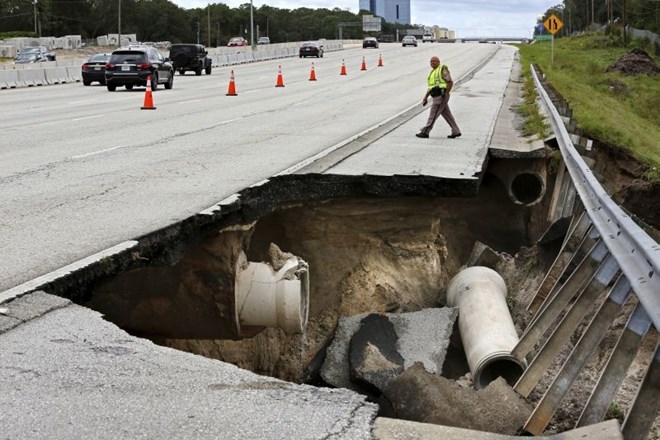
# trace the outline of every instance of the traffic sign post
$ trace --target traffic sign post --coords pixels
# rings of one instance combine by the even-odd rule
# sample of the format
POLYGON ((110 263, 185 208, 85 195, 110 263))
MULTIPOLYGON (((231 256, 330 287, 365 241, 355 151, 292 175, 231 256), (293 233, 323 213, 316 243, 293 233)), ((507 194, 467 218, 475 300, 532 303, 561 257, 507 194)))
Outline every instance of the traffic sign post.
POLYGON ((552 35, 551 50, 551 64, 555 63, 554 62, 554 36, 563 26, 563 22, 557 17, 552 13, 545 21, 543 24, 546 30, 552 35))

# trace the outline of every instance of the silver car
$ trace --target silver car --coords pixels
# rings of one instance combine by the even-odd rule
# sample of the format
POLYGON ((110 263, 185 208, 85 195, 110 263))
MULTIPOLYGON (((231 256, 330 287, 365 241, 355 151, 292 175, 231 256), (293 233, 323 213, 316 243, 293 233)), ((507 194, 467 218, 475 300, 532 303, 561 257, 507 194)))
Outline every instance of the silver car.
POLYGON ((405 47, 409 45, 412 46, 417 47, 418 44, 417 41, 416 37, 412 36, 404 36, 402 40, 402 46, 405 47))

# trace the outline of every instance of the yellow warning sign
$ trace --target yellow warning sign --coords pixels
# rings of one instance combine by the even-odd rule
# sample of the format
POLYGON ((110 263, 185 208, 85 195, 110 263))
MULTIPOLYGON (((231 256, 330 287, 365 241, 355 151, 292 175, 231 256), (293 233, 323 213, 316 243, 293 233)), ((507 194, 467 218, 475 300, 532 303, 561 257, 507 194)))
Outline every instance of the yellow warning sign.
POLYGON ((555 35, 563 26, 563 22, 553 14, 548 17, 544 23, 545 28, 550 34, 555 35))

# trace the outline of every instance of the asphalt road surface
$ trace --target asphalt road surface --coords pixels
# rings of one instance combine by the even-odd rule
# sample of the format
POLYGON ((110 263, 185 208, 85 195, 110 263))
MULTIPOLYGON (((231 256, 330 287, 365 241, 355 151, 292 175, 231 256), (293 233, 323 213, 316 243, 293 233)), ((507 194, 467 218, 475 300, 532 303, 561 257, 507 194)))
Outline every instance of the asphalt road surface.
POLYGON ((438 54, 457 79, 499 50, 496 44, 438 44, 404 48, 397 44, 383 44, 379 50, 355 48, 325 54, 324 58, 289 58, 213 69, 212 76, 176 75, 172 91, 160 88, 152 94, 156 110, 142 111, 145 89, 108 91, 102 86, 84 87, 81 83, 0 91, 3 107, 0 136, 0 292, 112 246, 190 216, 251 185, 276 174, 363 131, 418 103, 424 92, 430 57, 438 54), (238 96, 226 96, 232 68, 238 96), (280 65, 285 87, 275 87, 280 65), (313 62, 317 81, 308 81, 313 62), (347 68, 347 76, 339 76, 342 60, 347 68), (363 55, 368 69, 360 70, 363 55), (376 67, 381 53, 384 67, 376 67))

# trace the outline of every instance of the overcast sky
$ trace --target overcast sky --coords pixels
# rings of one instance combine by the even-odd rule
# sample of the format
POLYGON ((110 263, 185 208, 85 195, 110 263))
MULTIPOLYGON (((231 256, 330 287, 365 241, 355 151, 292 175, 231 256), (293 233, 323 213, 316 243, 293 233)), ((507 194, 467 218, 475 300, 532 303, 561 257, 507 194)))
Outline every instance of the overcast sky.
MULTIPOLYGON (((456 30, 457 37, 484 36, 513 36, 530 37, 538 15, 543 13, 551 7, 561 3, 561 0, 449 0, 445 1, 435 0, 411 0, 411 18, 413 24, 436 25, 456 30)), ((290 0, 252 0, 255 8, 265 4, 274 7, 285 9, 295 9, 301 7, 332 9, 336 7, 357 13, 359 9, 359 0, 307 0, 303 2, 290 0)), ((212 0, 171 0, 176 4, 184 8, 206 7, 210 3, 223 3, 233 8, 248 2, 244 0, 228 0, 224 1, 212 0)))

